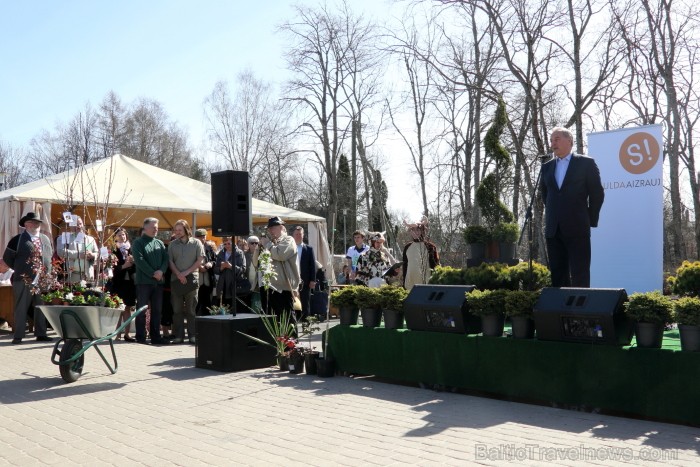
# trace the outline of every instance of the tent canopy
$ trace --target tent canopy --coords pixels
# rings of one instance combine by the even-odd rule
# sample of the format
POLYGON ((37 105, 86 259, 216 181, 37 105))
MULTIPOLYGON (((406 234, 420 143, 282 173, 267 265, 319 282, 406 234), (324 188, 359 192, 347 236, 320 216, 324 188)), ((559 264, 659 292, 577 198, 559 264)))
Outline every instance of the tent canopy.
MULTIPOLYGON (((19 232, 18 221, 22 214, 31 211, 41 211, 42 218, 50 222, 46 233, 55 234, 50 227, 60 225, 63 212, 70 211, 83 217, 87 225, 93 225, 108 206, 105 226, 139 228, 146 217, 157 217, 160 221, 161 229, 170 229, 178 219, 186 219, 194 227, 211 228, 211 185, 120 155, 116 155, 103 160, 0 192, 0 216, 3 222, 3 231, 0 235, 0 249, 4 249, 11 236, 19 232)), ((288 223, 307 223, 315 228, 309 228, 309 242, 315 249, 321 263, 328 268, 330 255, 325 233, 325 218, 252 198, 251 208, 254 225, 266 224, 269 217, 279 216, 288 223)))
MULTIPOLYGON (((93 216, 95 208, 109 206, 107 224, 122 225, 129 227, 141 227, 144 218, 151 216, 159 218, 164 227, 171 226, 179 219, 184 218, 189 221, 192 214, 196 214, 196 226, 201 227, 211 227, 211 185, 120 155, 116 155, 76 169, 71 170, 0 192, 0 200, 19 201, 49 202, 53 205, 51 221, 58 225, 62 212, 68 210, 81 214, 84 205, 93 216)), ((252 215, 254 224, 266 223, 269 217, 280 216, 286 221, 306 223, 311 222, 325 222, 324 218, 252 198, 252 215)))

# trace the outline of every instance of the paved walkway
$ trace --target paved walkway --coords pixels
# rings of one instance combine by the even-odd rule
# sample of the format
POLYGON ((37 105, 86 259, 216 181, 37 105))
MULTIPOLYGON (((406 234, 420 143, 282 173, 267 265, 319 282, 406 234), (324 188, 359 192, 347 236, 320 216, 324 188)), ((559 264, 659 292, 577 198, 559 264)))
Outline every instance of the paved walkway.
POLYGON ((382 383, 366 378, 335 377, 323 380, 316 377, 281 373, 272 368, 236 373, 222 373, 194 368, 195 347, 188 345, 157 347, 119 342, 116 346, 120 367, 117 374, 111 375, 94 350, 87 351, 83 376, 74 384, 65 384, 50 359, 52 345, 28 339, 20 346, 10 346, 11 336, 0 335, 0 464, 21 466, 48 465, 253 465, 501 465, 514 462, 530 465, 628 465, 653 464, 645 459, 663 458, 663 465, 697 465, 700 461, 700 429, 528 405, 382 383))

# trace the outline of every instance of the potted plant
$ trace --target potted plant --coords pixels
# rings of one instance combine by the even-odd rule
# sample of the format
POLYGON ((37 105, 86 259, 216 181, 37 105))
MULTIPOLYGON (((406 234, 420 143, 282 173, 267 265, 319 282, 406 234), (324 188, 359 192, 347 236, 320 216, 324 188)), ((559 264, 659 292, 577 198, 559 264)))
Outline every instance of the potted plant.
POLYGON ((504 307, 506 316, 511 317, 512 327, 512 334, 514 338, 525 339, 530 339, 534 338, 535 327, 533 316, 533 310, 540 293, 539 291, 535 291, 515 290, 508 293, 505 299, 504 307))
POLYGON ((386 285, 378 288, 379 300, 384 319, 384 325, 386 329, 399 329, 404 327, 404 320, 403 303, 408 295, 408 291, 402 287, 399 287, 386 285))
POLYGON ((518 223, 506 222, 501 222, 494 227, 493 236, 494 240, 499 243, 499 261, 506 264, 516 258, 516 244, 520 231, 518 223))
POLYGON ((326 321, 325 319, 326 328, 323 334, 323 357, 316 357, 316 374, 320 377, 333 377, 335 373, 335 363, 328 353, 328 344, 330 336, 329 329, 330 331, 330 312, 328 308, 326 311, 326 321))
POLYGON ((626 312, 629 318, 635 321, 635 334, 638 347, 651 348, 660 348, 662 344, 664 330, 666 325, 672 321, 672 314, 673 304, 669 297, 662 295, 658 290, 653 292, 635 293, 629 296, 629 301, 625 304, 626 312))
POLYGON ((681 343, 681 349, 684 351, 700 351, 700 298, 696 297, 683 297, 675 301, 673 315, 675 321, 678 325, 681 343))
POLYGON ((235 331, 239 334, 258 343, 274 348, 276 351, 276 357, 280 371, 289 371, 289 350, 295 346, 290 346, 292 337, 295 333, 295 329, 292 316, 293 312, 289 312, 284 309, 278 318, 276 315, 267 315, 261 312, 256 312, 260 317, 266 330, 273 340, 274 344, 246 333, 239 331, 235 331))
POLYGON ((477 290, 465 294, 467 303, 472 314, 481 317, 482 323, 482 333, 484 336, 497 337, 502 337, 505 318, 504 310, 505 306, 505 301, 508 291, 503 289, 489 290, 477 290))
POLYGON ((304 349, 304 363, 305 361, 306 374, 312 375, 317 373, 316 360, 320 354, 312 345, 311 338, 314 333, 320 330, 319 321, 316 316, 308 316, 301 322, 301 331, 299 335, 299 339, 307 338, 309 346, 304 349))
POLYGON ((491 239, 490 233, 486 227, 479 225, 471 225, 464 230, 464 238, 470 249, 470 258, 474 260, 484 260, 486 253, 486 245, 491 239))
POLYGON ((669 277, 669 282, 673 292, 682 296, 700 296, 700 261, 690 262, 685 260, 676 271, 676 276, 669 277))
POLYGON ((339 309, 340 319, 340 325, 357 325, 359 310, 355 302, 355 294, 359 286, 346 286, 332 292, 330 296, 330 304, 339 309))
POLYGON ((380 296, 377 288, 373 288, 361 286, 356 289, 355 296, 355 302, 360 311, 362 318, 363 327, 378 327, 381 322, 380 296))

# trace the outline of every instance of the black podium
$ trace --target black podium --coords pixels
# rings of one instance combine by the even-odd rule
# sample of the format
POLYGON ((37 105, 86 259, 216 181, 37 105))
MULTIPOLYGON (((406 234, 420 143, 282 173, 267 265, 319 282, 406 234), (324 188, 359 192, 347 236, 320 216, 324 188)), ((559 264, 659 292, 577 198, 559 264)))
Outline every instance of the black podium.
POLYGON ((252 313, 240 313, 235 316, 227 315, 197 316, 195 320, 196 326, 196 367, 229 372, 269 367, 274 364, 276 353, 275 349, 252 340, 239 333, 243 333, 274 344, 260 317, 252 313))

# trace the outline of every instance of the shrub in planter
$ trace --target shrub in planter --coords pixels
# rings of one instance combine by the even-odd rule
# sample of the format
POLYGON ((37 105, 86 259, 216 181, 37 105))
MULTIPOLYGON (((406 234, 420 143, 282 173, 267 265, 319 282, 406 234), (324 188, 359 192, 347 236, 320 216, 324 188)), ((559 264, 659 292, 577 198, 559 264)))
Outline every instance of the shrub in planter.
POLYGON ((513 338, 526 338, 530 339, 534 337, 534 329, 533 310, 540 293, 539 291, 533 291, 515 290, 507 294, 505 301, 505 315, 511 317, 513 338))
POLYGON ((408 295, 408 291, 405 288, 386 285, 376 289, 378 294, 379 303, 382 309, 395 310, 399 311, 403 310, 403 303, 408 295))
POLYGON ((489 231, 486 227, 479 225, 473 225, 468 227, 464 231, 464 235, 465 243, 470 244, 485 244, 491 241, 491 235, 489 231))
POLYGON ((380 308, 380 296, 379 292, 377 288, 373 288, 362 286, 358 286, 355 292, 355 304, 358 308, 362 309, 373 308, 380 308))
POLYGON ((652 292, 636 293, 629 296, 629 300, 625 306, 628 317, 636 322, 635 327, 635 333, 638 347, 656 348, 660 348, 662 344, 664 326, 672 321, 672 314, 673 304, 669 297, 663 295, 657 291, 652 292))
POLYGON ((653 323, 665 325, 672 322, 672 316, 673 304, 670 298, 661 294, 659 291, 652 292, 635 293, 629 296, 629 300, 625 305, 626 312, 629 318, 637 322, 646 323, 653 323))
POLYGON ((541 292, 535 291, 515 290, 508 293, 505 298, 504 305, 505 314, 510 317, 520 317, 533 318, 533 310, 541 292))
POLYGON ((356 308, 355 300, 356 292, 359 286, 346 286, 333 291, 330 296, 330 305, 340 308, 347 308, 345 307, 356 308))
POLYGON ((681 348, 685 351, 700 351, 700 298, 696 297, 683 297, 674 302, 674 319, 678 325, 681 341, 681 348))
POLYGON ((493 231, 493 239, 500 243, 513 243, 517 242, 520 233, 520 229, 518 224, 509 222, 503 222, 498 224, 497 224, 493 231))
POLYGON ((510 291, 500 289, 495 290, 475 290, 465 294, 466 300, 470 310, 475 315, 481 317, 483 335, 497 337, 503 335, 505 299, 510 291))
POLYGON ((671 289, 674 293, 685 296, 700 296, 700 261, 690 262, 685 260, 676 271, 676 276, 669 277, 669 284, 671 285, 671 289))
POLYGON ((378 289, 380 300, 380 305, 382 309, 384 318, 385 328, 390 329, 394 329, 403 328, 404 321, 403 306, 405 300, 408 295, 408 291, 401 287, 387 286, 383 286, 378 289))

